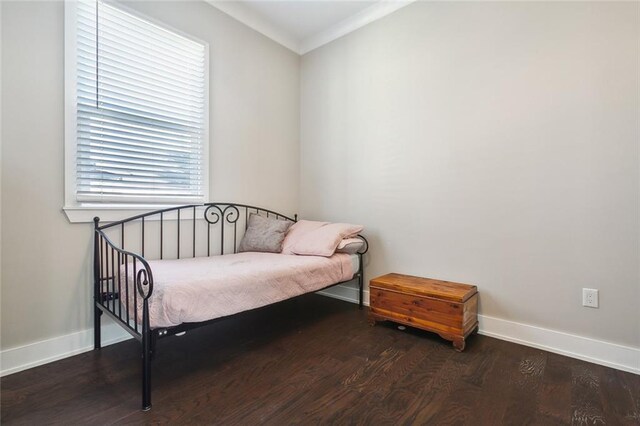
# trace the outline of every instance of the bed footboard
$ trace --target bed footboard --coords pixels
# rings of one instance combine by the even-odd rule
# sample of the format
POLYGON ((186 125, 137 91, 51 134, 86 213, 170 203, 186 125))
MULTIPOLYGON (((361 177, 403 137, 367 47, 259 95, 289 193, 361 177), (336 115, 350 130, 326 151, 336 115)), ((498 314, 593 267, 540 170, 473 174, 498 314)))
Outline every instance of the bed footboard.
MULTIPOLYGON (((94 301, 101 314, 105 313, 126 326, 127 331, 140 341, 143 327, 149 316, 144 313, 148 308, 148 300, 153 292, 153 274, 148 262, 141 256, 118 246, 111 240, 99 226, 99 218, 94 218, 95 229, 94 240, 94 301), (137 315, 141 307, 142 315, 137 315), (133 283, 130 276, 134 276, 133 283)), ((99 333, 99 328, 95 344, 96 348, 100 348, 99 333)))
MULTIPOLYGON (((94 223, 94 349, 101 349, 101 316, 106 314, 118 323, 142 344, 142 410, 149 410, 151 406, 151 359, 155 344, 155 339, 150 329, 149 308, 149 299, 153 292, 153 275, 149 264, 142 256, 119 247, 113 243, 99 226, 99 218, 95 217, 94 223), (133 271, 133 283, 129 282, 129 270, 133 271), (138 306, 142 306, 142 316, 138 315, 138 306)), ((124 241, 124 226, 122 226, 122 241, 124 241)))

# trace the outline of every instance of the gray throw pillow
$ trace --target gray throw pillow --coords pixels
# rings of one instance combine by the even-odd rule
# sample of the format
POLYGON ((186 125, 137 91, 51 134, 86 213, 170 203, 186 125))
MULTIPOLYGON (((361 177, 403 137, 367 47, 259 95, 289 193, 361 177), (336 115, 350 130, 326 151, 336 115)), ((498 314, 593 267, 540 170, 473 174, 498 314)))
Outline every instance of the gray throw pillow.
POLYGON ((269 218, 255 214, 250 214, 248 221, 248 227, 240 243, 238 252, 263 252, 280 253, 282 250, 282 244, 288 229, 293 223, 289 221, 281 220, 273 218, 269 218))

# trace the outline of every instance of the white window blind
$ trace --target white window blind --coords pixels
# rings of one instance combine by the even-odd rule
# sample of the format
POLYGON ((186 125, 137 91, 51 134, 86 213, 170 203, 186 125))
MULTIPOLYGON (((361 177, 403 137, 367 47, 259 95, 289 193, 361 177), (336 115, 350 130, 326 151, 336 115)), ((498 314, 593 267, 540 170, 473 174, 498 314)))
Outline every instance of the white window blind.
POLYGON ((206 45, 171 31, 107 3, 83 0, 77 3, 76 52, 76 149, 75 180, 76 200, 80 202, 184 202, 204 201, 206 184, 205 180, 206 108, 206 45))

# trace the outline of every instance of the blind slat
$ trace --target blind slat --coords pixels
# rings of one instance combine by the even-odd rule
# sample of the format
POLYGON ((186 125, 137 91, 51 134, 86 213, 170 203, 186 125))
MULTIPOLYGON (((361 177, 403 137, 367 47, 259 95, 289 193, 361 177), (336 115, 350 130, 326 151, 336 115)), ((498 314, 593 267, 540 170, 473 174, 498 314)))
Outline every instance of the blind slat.
POLYGON ((117 152, 122 152, 136 154, 147 154, 153 157, 157 156, 168 159, 170 161, 175 158, 194 158, 193 154, 189 151, 181 151, 161 149, 153 149, 145 148, 135 144, 128 143, 128 141, 122 141, 117 139, 113 139, 95 135, 87 135, 81 132, 82 142, 79 146, 86 151, 91 152, 96 148, 105 148, 113 150, 117 152))
MULTIPOLYGON (((103 86, 99 84, 98 91, 99 94, 98 101, 106 104, 120 107, 165 117, 170 118, 176 117, 183 121, 197 123, 201 120, 202 111, 180 111, 178 107, 172 111, 171 105, 167 103, 163 105, 145 99, 134 97, 125 93, 120 93, 111 91, 106 92, 103 86)), ((78 94, 91 96, 93 93, 86 88, 80 86, 78 89, 78 94)))
MULTIPOLYGON (((199 100, 195 98, 188 98, 183 95, 166 91, 162 91, 148 87, 143 88, 138 85, 133 85, 116 78, 101 78, 100 84, 100 88, 118 93, 130 93, 139 96, 149 97, 158 101, 171 97, 173 102, 184 109, 193 108, 193 102, 199 100)), ((93 79, 83 79, 78 80, 78 84, 87 89, 95 89, 96 81, 93 79)))
POLYGON ((150 127, 122 120, 111 119, 111 117, 102 117, 99 119, 92 117, 79 117, 78 122, 79 129, 92 128, 104 129, 108 131, 114 131, 124 135, 129 134, 152 137, 159 143, 180 148, 193 143, 194 136, 190 134, 181 133, 177 131, 172 132, 162 129, 158 130, 150 127))
POLYGON ((161 158, 157 156, 154 157, 142 154, 136 155, 131 155, 123 151, 113 150, 97 147, 93 147, 89 150, 84 149, 86 145, 79 145, 77 152, 77 157, 88 160, 101 160, 104 162, 114 162, 137 164, 143 165, 147 164, 175 169, 183 167, 194 166, 198 163, 187 159, 180 159, 176 158, 170 159, 161 158))
MULTIPOLYGON (((142 86, 151 88, 165 95, 180 97, 188 99, 192 98, 197 99, 202 99, 203 94, 197 91, 189 92, 185 92, 185 87, 175 82, 158 80, 151 75, 147 75, 143 77, 131 74, 113 67, 105 69, 104 66, 100 71, 100 77, 101 81, 105 79, 112 81, 133 83, 137 86, 142 86)), ((95 57, 91 61, 91 57, 86 56, 82 58, 84 62, 78 62, 78 68, 82 77, 88 81, 93 81, 95 83, 97 76, 95 57)), ((83 51, 82 55, 85 55, 83 51)))
POLYGON ((170 140, 162 139, 162 135, 138 132, 130 132, 117 127, 113 127, 105 124, 95 124, 91 123, 87 125, 79 123, 78 128, 78 132, 84 134, 84 137, 90 137, 91 135, 98 136, 102 135, 114 138, 117 143, 143 148, 156 149, 171 151, 178 153, 185 152, 190 152, 194 145, 187 139, 184 144, 172 143, 176 140, 170 140))
POLYGON ((133 116, 129 114, 103 109, 100 110, 100 115, 95 115, 95 102, 92 104, 86 100, 78 104, 78 118, 98 122, 105 121, 109 121, 130 127, 135 126, 175 135, 183 136, 188 135, 200 135, 203 130, 202 128, 194 127, 168 121, 155 120, 143 117, 133 116))
POLYGON ((134 39, 127 39, 126 41, 114 34, 106 31, 100 31, 98 36, 100 41, 99 46, 99 52, 101 56, 117 58, 129 60, 134 56, 136 65, 143 67, 150 65, 164 69, 179 77, 187 77, 196 79, 204 74, 202 62, 184 62, 185 58, 177 58, 167 55, 162 56, 154 55, 153 48, 150 52, 148 43, 140 44, 141 42, 134 39))
POLYGON ((162 175, 173 176, 201 175, 203 171, 199 168, 188 168, 184 167, 180 169, 173 169, 160 166, 156 166, 145 164, 141 165, 124 162, 107 162, 90 160, 86 160, 79 159, 77 165, 78 168, 83 170, 86 173, 90 173, 95 170, 119 171, 125 173, 138 173, 162 175))
POLYGON ((190 176, 177 177, 169 178, 145 175, 126 172, 113 172, 106 170, 99 170, 91 173, 90 176, 107 180, 118 180, 123 182, 134 183, 140 182, 143 183, 162 183, 166 184, 186 181, 190 180, 190 176))
MULTIPOLYGON (((201 123, 191 122, 193 121, 182 120, 178 117, 173 117, 150 111, 145 111, 137 110, 133 108, 129 108, 125 105, 120 105, 116 103, 112 103, 100 102, 96 108, 96 109, 103 110, 126 115, 134 116, 143 119, 162 122, 171 125, 190 127, 194 129, 201 129, 201 123)), ((95 100, 78 98, 78 102, 90 107, 96 104, 95 100)))

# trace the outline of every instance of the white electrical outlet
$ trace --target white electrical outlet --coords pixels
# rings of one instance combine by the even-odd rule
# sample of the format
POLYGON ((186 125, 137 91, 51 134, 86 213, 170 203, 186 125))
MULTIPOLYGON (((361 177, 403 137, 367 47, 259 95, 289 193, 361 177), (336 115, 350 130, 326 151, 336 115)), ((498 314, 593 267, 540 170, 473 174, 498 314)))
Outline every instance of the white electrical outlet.
POLYGON ((596 289, 583 288, 582 298, 582 302, 583 306, 589 307, 598 308, 599 304, 598 290, 596 289))

